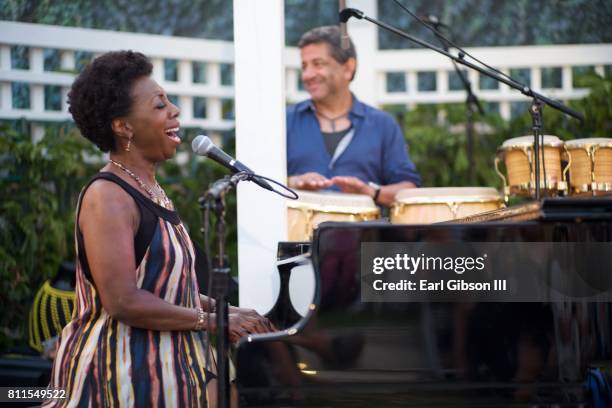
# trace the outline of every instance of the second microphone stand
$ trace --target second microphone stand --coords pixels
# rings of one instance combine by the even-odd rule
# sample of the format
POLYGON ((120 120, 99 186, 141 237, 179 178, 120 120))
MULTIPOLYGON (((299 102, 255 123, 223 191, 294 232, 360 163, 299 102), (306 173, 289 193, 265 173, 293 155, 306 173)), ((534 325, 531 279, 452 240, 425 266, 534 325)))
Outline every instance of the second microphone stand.
MULTIPOLYGON (((451 60, 455 70, 467 94, 466 97, 466 126, 467 146, 468 170, 468 179, 470 183, 474 183, 475 166, 474 151, 474 117, 477 110, 482 115, 484 115, 484 111, 478 98, 473 92, 471 83, 466 74, 460 69, 455 61, 451 60)), ((439 35, 437 31, 434 31, 435 36, 437 37, 445 51, 449 52, 449 45, 447 41, 443 36, 439 35)))

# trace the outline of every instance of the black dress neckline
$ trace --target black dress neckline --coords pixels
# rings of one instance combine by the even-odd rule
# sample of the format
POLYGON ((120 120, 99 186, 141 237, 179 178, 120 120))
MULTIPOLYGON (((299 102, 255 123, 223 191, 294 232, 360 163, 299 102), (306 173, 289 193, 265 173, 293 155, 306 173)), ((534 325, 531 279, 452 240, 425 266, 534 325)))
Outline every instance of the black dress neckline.
POLYGON ((153 201, 152 199, 131 185, 126 181, 114 173, 106 171, 102 171, 98 173, 99 178, 111 178, 123 187, 137 195, 133 198, 138 198, 141 203, 145 205, 160 217, 174 224, 180 224, 180 219, 176 210, 177 209, 171 210, 166 208, 153 201))

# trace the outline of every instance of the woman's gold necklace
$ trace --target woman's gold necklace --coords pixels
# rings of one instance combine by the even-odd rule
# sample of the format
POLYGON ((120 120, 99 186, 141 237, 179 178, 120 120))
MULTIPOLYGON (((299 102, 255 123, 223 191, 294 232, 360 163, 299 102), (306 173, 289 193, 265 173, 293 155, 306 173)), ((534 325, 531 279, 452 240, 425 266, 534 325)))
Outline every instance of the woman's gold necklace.
POLYGON ((144 191, 146 191, 152 201, 167 209, 173 209, 174 207, 172 201, 168 198, 166 194, 159 184, 155 180, 155 187, 158 192, 156 194, 151 187, 144 183, 142 179, 133 172, 127 168, 122 164, 112 159, 108 159, 110 163, 116 166, 126 173, 136 181, 144 191))

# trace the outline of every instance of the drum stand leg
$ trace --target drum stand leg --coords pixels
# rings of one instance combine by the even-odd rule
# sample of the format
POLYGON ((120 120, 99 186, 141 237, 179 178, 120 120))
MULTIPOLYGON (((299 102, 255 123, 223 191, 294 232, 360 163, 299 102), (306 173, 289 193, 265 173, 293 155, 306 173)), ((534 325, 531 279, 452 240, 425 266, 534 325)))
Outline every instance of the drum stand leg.
MULTIPOLYGON (((540 137, 542 130, 542 112, 543 104, 538 99, 534 97, 529 110, 532 118, 532 126, 534 138, 534 147, 535 181, 535 198, 538 202, 540 199, 540 149, 541 151, 540 142, 540 137)), ((546 184, 546 176, 544 172, 544 178, 546 184)), ((543 169, 545 173, 545 168, 543 168, 543 169)), ((544 163, 542 163, 543 167, 544 163)))

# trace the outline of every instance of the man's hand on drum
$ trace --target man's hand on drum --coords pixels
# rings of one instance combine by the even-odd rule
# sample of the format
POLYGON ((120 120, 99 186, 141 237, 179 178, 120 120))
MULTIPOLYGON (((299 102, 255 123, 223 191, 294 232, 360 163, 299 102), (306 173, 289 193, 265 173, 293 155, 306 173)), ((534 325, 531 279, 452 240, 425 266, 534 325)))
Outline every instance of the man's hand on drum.
POLYGON ((266 318, 258 314, 255 310, 230 306, 228 320, 229 318, 229 338, 232 343, 237 342, 242 337, 251 334, 267 333, 277 331, 276 327, 266 318))
POLYGON ((309 172, 301 175, 291 176, 288 179, 288 186, 291 188, 306 190, 315 191, 328 188, 332 185, 332 181, 324 176, 318 173, 314 172, 309 172))
POLYGON ((331 179, 332 183, 340 188, 343 192, 347 193, 367 195, 371 197, 374 195, 375 191, 372 187, 365 183, 357 177, 349 176, 336 176, 331 179))

